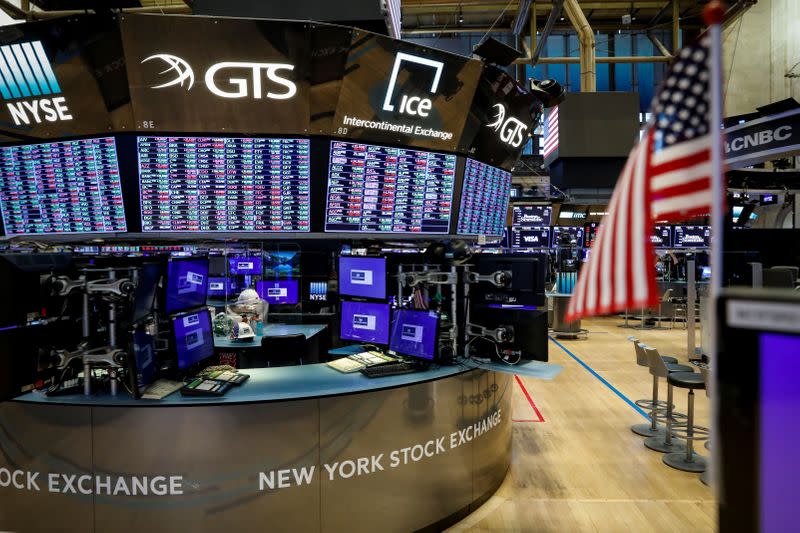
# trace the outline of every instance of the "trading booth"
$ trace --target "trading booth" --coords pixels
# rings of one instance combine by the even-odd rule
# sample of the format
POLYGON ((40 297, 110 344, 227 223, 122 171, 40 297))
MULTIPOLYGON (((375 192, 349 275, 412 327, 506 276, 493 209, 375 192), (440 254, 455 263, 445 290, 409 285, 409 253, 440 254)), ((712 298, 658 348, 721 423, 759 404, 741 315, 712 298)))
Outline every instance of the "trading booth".
MULTIPOLYGON (((504 235, 513 167, 544 103, 495 65, 347 27, 307 22, 145 15, 103 16, 85 15, 0 28, 0 205, 3 239, 0 248, 0 401, 0 530, 125 531, 256 530, 329 531, 438 529, 458 520, 488 498, 503 481, 511 455, 511 376, 497 370, 547 360, 546 256, 527 253, 473 253, 473 244, 504 235)), ((511 232, 513 243, 551 239, 549 228, 511 232)), ((515 212, 513 217, 539 224, 549 213, 515 212)))

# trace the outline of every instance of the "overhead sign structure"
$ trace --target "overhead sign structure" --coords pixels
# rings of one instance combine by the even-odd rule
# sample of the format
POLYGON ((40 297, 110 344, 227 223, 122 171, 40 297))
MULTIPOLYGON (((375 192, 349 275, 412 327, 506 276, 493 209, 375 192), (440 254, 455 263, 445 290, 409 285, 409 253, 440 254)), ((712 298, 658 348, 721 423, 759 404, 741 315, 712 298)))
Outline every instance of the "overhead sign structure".
POLYGON ((333 124, 332 134, 336 136, 401 144, 409 144, 426 148, 453 151, 457 149, 466 117, 464 111, 471 105, 480 75, 481 63, 475 60, 413 45, 374 34, 354 31, 333 124))
POLYGON ((725 139, 725 163, 729 170, 739 169, 800 152, 800 108, 775 115, 765 117, 724 129, 725 139))

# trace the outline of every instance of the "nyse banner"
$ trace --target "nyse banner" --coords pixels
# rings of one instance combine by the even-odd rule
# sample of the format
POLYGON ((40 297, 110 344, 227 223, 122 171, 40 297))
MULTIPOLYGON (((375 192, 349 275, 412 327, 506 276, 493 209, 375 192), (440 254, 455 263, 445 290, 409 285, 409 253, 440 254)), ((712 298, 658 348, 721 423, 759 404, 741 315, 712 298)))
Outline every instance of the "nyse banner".
POLYGON ((478 61, 393 40, 382 36, 354 31, 333 125, 332 135, 351 138, 404 144, 434 149, 456 150, 464 123, 466 110, 471 105, 481 70, 481 65, 478 61))
POLYGON ((307 133, 309 126, 309 87, 307 68, 310 59, 309 24, 297 22, 191 17, 170 17, 125 15, 121 23, 136 128, 141 130, 152 129, 167 131, 227 131, 247 133, 307 133))
POLYGON ((535 126, 535 118, 541 111, 541 105, 537 99, 522 90, 513 78, 503 71, 487 64, 480 81, 463 131, 458 150, 493 165, 509 169, 515 164, 535 126))
POLYGON ((112 17, 82 16, 35 23, 7 26, 0 29, 0 140, 12 142, 104 132, 130 126, 131 118, 124 60, 117 22, 112 17))

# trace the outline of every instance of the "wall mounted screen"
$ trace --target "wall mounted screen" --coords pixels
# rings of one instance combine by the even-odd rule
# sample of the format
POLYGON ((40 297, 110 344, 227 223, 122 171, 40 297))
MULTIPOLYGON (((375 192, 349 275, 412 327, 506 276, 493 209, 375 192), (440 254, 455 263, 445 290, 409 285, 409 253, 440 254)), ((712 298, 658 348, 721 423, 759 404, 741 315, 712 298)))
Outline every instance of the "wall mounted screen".
POLYGON ((127 230, 115 142, 112 137, 6 147, 0 149, 0 204, 6 235, 31 235, 123 232, 127 230))
POLYGON ((512 208, 512 225, 519 227, 533 227, 550 226, 552 223, 552 205, 514 205, 512 208))
POLYGON ((653 227, 653 232, 651 236, 651 241, 654 247, 659 248, 670 248, 672 245, 672 226, 657 225, 653 227))
POLYGON ((673 237, 673 248, 708 248, 710 245, 710 226, 675 226, 673 237))
POLYGON ((309 183, 310 140, 301 138, 166 137, 146 136, 137 138, 142 228, 145 232, 310 232, 309 183))
POLYGON ((456 162, 456 156, 423 151, 338 141, 332 141, 330 151, 325 228, 325 232, 381 232, 446 234, 449 230, 456 162))
POLYGON ((569 246, 574 242, 577 247, 583 247, 584 230, 583 227, 561 226, 553 226, 551 236, 552 247, 569 246))
POLYGON ((540 227, 538 228, 511 228, 511 248, 550 248, 550 227, 540 227))
POLYGON ((462 189, 461 203, 456 234, 467 235, 502 235, 505 223, 510 196, 511 180, 511 173, 471 159, 467 159, 462 189))

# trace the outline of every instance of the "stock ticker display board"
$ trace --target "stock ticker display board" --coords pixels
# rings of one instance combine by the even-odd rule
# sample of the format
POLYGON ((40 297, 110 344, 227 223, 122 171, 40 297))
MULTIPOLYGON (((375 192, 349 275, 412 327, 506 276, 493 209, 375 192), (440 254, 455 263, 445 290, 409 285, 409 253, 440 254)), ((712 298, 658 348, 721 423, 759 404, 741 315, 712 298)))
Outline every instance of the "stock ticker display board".
POLYGON ((137 138, 142 232, 310 232, 309 180, 310 140, 297 138, 173 137, 150 137, 137 138))
POLYGON ((96 233, 125 232, 127 228, 116 148, 114 138, 89 139, 6 147, 0 150, 0 204, 6 235, 22 235, 96 233))
POLYGON ((325 226, 327 232, 381 232, 447 234, 449 230, 456 165, 456 156, 431 152, 337 141, 332 141, 330 149, 325 226))
POLYGON ((456 233, 462 235, 491 235, 498 236, 503 234, 510 195, 511 181, 511 173, 472 159, 467 159, 462 188, 461 203, 456 233))

